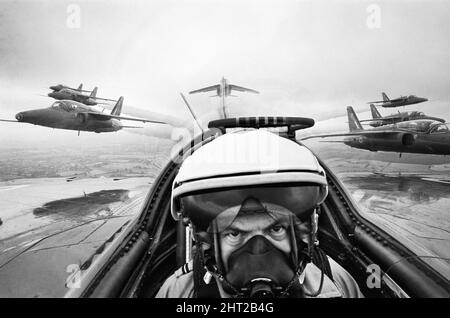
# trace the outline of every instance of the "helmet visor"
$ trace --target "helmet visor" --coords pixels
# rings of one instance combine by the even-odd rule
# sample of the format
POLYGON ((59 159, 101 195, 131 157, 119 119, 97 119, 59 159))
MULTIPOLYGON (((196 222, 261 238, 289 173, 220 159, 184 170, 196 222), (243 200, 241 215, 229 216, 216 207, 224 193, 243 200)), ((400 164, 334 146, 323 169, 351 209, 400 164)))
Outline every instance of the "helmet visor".
POLYGON ((301 220, 304 220, 310 216, 317 204, 321 203, 323 193, 320 186, 313 184, 307 184, 285 185, 260 186, 226 189, 217 189, 188 194, 180 197, 179 203, 184 215, 190 218, 194 225, 200 230, 207 230, 212 221, 221 214, 222 224, 219 230, 223 230, 227 225, 232 223, 239 213, 248 212, 264 212, 272 214, 292 214, 296 216, 301 220), (252 204, 252 200, 259 203, 252 204))

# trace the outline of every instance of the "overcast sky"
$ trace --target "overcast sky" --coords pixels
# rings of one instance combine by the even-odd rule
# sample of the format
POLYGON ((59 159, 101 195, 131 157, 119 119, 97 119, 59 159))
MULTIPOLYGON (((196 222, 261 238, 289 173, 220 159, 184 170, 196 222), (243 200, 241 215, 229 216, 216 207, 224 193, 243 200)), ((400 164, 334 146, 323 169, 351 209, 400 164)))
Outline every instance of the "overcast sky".
MULTIPOLYGON (((367 107, 367 101, 380 99, 382 90, 392 97, 413 94, 428 97, 441 110, 450 100, 450 1, 293 1, 267 0, 127 1, 1 1, 0 6, 0 116, 12 118, 19 110, 49 106, 51 99, 38 95, 48 93, 47 86, 62 83, 75 86, 82 82, 88 89, 99 85, 99 96, 114 98, 123 95, 127 104, 149 110, 184 117, 188 116, 178 93, 216 84, 223 75, 233 83, 259 90, 261 95, 241 94, 230 101, 230 114, 265 114, 323 116, 331 114, 345 113, 345 106, 367 107), (80 28, 71 28, 73 9, 68 4, 77 4, 80 9, 80 28), (372 3, 380 9, 379 28, 370 23, 374 13, 372 3)), ((49 136, 72 137, 74 132, 61 132, 25 125, 2 123, 0 127, 0 143, 20 138, 32 140, 49 136)), ((219 100, 205 95, 188 96, 198 112, 214 118, 219 100)))

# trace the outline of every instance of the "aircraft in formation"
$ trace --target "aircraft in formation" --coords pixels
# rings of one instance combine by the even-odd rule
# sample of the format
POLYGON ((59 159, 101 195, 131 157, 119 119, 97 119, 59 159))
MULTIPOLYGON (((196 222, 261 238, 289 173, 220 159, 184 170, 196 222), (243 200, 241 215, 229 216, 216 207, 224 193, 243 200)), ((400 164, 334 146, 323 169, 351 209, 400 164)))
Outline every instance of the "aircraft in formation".
POLYGON ((79 88, 73 88, 63 84, 59 84, 48 87, 53 91, 59 91, 63 89, 67 89, 76 90, 82 92, 92 92, 88 90, 83 90, 83 85, 82 83, 77 87, 79 88))
MULTIPOLYGON (((404 112, 383 117, 378 111, 374 104, 370 104, 373 119, 359 120, 351 106, 347 108, 349 124, 349 132, 345 133, 310 136, 302 139, 344 136, 343 143, 352 147, 374 151, 383 151, 431 154, 450 154, 450 133, 444 119, 428 116, 421 112, 404 112), (364 129, 360 122, 368 122, 372 129, 364 129)), ((165 122, 141 118, 120 116, 124 97, 120 97, 110 114, 105 114, 91 107, 98 104, 97 100, 110 101, 116 100, 96 97, 97 86, 89 94, 85 96, 82 83, 76 89, 65 85, 59 84, 49 87, 53 91, 47 95, 59 100, 47 108, 30 110, 16 114, 16 120, 0 120, 1 121, 27 123, 54 128, 101 133, 117 131, 123 128, 143 128, 141 127, 123 125, 120 120, 126 120, 164 124, 165 122)), ((217 92, 215 96, 222 97, 223 117, 227 119, 225 99, 233 91, 260 93, 255 90, 232 84, 223 76, 219 84, 191 91, 190 94, 213 91, 217 92)), ((413 96, 391 100, 383 92, 383 107, 391 107, 426 101, 427 99, 413 96)), ((183 99, 187 103, 183 95, 183 99)))
POLYGON ((370 104, 381 104, 378 106, 381 106, 387 108, 403 106, 420 103, 428 101, 428 99, 426 98, 418 97, 414 95, 404 96, 394 99, 389 99, 387 95, 383 92, 382 93, 383 100, 381 101, 377 101, 367 102, 370 104))
POLYGON ((225 118, 227 117, 225 99, 229 96, 235 96, 230 94, 232 91, 249 92, 259 94, 259 92, 255 90, 232 84, 230 84, 228 80, 222 77, 219 84, 195 90, 189 92, 189 94, 202 93, 204 92, 215 91, 217 95, 213 95, 210 97, 222 97, 222 103, 223 113, 225 118))
POLYGON ((98 102, 100 101, 118 102, 116 100, 101 98, 96 96, 98 88, 96 86, 89 95, 83 94, 81 90, 77 89, 67 88, 62 88, 59 90, 55 90, 49 93, 48 92, 48 96, 53 98, 57 100, 70 100, 82 103, 89 106, 94 106, 102 102, 98 102))
POLYGON ((427 119, 409 120, 391 124, 384 125, 370 129, 364 129, 352 107, 348 106, 347 111, 349 130, 347 133, 336 133, 311 136, 302 138, 302 140, 315 138, 336 137, 345 137, 342 142, 350 147, 374 151, 380 151, 404 153, 436 154, 443 155, 450 155, 450 131, 446 124, 433 119, 427 119))
POLYGON ((25 111, 16 114, 17 121, 13 120, 6 120, 0 119, 0 121, 26 123, 53 128, 72 130, 80 131, 84 131, 100 133, 105 132, 112 132, 120 130, 123 128, 143 128, 141 127, 123 125, 119 120, 124 120, 137 121, 145 123, 154 123, 165 124, 164 122, 147 119, 120 116, 123 103, 123 97, 120 97, 110 114, 106 114, 96 110, 91 107, 79 102, 71 100, 63 100, 54 102, 50 107, 25 111))
POLYGON ((212 91, 216 91, 216 95, 211 96, 213 97, 217 97, 216 96, 220 97, 225 96, 232 96, 231 93, 232 90, 244 92, 250 92, 254 93, 259 94, 259 92, 255 90, 232 84, 230 84, 228 80, 223 77, 222 78, 220 82, 220 83, 212 86, 206 87, 196 90, 189 92, 189 94, 212 91))
POLYGON ((398 122, 414 120, 419 119, 428 119, 437 121, 445 123, 445 120, 441 118, 429 116, 424 114, 425 113, 417 111, 407 112, 399 112, 399 113, 386 116, 382 116, 378 111, 375 105, 371 103, 370 107, 372 116, 372 119, 360 120, 361 123, 365 122, 369 122, 369 125, 373 127, 377 127, 389 124, 393 124, 398 122))

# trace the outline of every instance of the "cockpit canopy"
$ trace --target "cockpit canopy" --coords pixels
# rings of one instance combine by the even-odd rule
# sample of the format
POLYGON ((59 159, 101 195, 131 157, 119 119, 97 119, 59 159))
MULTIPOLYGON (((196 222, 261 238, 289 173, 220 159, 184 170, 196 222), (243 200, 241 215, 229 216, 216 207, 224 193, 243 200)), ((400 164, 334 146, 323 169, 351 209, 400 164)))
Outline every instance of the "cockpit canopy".
POLYGON ((416 132, 427 133, 433 133, 438 131, 441 132, 448 131, 448 127, 444 124, 440 122, 436 121, 428 120, 417 120, 413 121, 400 122, 397 125, 398 128, 412 131, 416 132))
POLYGON ((51 108, 60 108, 62 103, 63 102, 57 101, 53 103, 50 107, 51 108))
POLYGON ((75 102, 71 101, 57 101, 53 103, 50 108, 57 108, 66 111, 74 111, 78 109, 79 110, 85 110, 85 107, 82 106, 75 102))
POLYGON ((431 125, 430 133, 432 134, 435 133, 447 133, 449 132, 449 128, 448 127, 445 123, 435 122, 431 125))

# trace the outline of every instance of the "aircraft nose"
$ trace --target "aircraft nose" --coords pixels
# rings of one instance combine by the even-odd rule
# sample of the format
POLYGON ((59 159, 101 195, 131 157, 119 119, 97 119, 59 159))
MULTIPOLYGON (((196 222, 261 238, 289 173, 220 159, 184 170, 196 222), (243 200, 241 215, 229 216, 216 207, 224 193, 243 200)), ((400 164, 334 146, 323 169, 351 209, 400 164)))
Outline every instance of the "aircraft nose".
POLYGON ((54 95, 55 97, 54 92, 51 92, 49 93, 48 94, 49 97, 54 97, 54 95))
POLYGON ((17 113, 15 117, 19 122, 35 123, 36 121, 39 117, 39 111, 32 110, 30 111, 26 111, 17 113))
POLYGON ((23 113, 21 112, 20 112, 16 114, 15 117, 17 121, 23 121, 24 117, 23 113))

